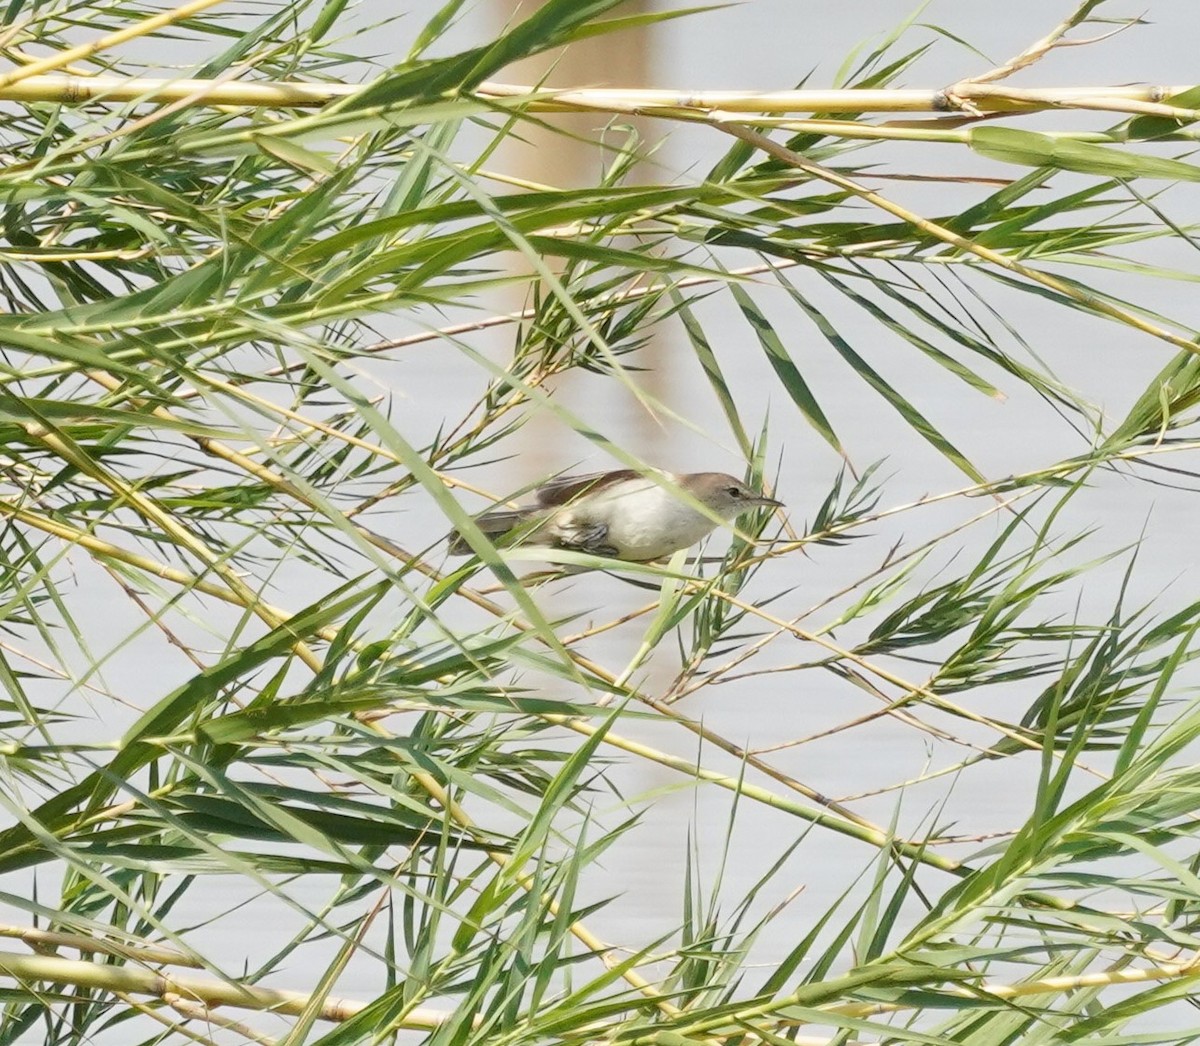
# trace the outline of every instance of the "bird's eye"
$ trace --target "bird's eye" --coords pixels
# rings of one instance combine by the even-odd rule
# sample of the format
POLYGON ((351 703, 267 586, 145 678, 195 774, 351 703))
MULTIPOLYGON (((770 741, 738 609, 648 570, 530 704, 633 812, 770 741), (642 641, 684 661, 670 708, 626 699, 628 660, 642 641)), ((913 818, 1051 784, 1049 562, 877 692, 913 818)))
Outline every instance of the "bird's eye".
POLYGON ((738 487, 732 486, 726 489, 726 493, 735 498, 739 498, 743 496, 743 491, 738 487))

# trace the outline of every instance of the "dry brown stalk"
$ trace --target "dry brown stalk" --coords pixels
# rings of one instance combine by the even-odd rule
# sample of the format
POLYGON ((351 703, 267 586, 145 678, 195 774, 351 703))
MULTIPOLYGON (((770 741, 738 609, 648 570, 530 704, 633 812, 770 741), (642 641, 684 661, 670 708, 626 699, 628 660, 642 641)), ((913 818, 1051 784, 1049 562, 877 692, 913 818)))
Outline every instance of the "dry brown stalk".
POLYGON ((1082 0, 1073 12, 1043 37, 1035 41, 1018 54, 1001 65, 978 75, 969 78, 963 83, 982 84, 1005 79, 1014 73, 1029 67, 1044 58, 1054 50, 1061 47, 1087 46, 1110 38, 1136 24, 1138 19, 1127 19, 1114 29, 1091 38, 1080 40, 1065 40, 1066 33, 1085 21, 1097 4, 1096 0, 1082 0))

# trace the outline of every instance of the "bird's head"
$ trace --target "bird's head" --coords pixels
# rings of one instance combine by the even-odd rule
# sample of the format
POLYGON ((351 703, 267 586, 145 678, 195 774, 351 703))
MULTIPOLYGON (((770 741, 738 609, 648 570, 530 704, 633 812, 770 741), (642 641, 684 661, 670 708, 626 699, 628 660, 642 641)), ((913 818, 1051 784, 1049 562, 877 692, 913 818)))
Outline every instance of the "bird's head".
POLYGON ((680 486, 712 511, 726 519, 732 519, 744 512, 761 507, 782 507, 783 503, 754 490, 741 480, 724 473, 706 472, 690 474, 680 477, 680 486))

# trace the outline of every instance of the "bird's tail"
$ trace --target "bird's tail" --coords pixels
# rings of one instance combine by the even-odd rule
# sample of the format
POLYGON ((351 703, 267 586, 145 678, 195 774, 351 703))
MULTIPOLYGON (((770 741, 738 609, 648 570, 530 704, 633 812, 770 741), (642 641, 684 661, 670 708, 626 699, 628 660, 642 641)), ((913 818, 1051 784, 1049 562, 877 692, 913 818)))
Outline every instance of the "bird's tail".
MULTIPOLYGON (((476 518, 475 522, 484 535, 494 542, 502 539, 511 532, 540 515, 540 510, 535 508, 524 509, 503 509, 489 512, 476 518)), ((471 555, 473 550, 459 531, 455 529, 449 536, 448 552, 452 555, 471 555)))

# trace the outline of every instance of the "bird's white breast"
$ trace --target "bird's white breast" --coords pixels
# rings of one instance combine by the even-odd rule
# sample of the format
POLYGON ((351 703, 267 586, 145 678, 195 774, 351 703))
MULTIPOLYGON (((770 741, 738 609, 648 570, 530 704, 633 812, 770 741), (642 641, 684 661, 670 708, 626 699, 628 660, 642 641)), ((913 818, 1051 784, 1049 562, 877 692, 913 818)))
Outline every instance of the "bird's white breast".
POLYGON ((639 477, 616 484, 568 510, 576 518, 585 517, 589 520, 603 523, 609 528, 604 543, 617 548, 619 558, 631 560, 648 560, 660 558, 692 545, 710 533, 717 525, 707 516, 694 509, 651 480, 639 477))

